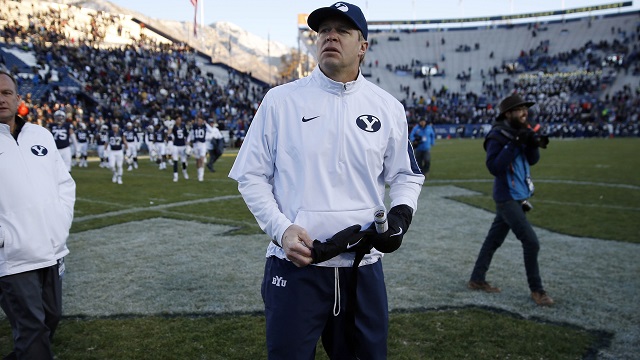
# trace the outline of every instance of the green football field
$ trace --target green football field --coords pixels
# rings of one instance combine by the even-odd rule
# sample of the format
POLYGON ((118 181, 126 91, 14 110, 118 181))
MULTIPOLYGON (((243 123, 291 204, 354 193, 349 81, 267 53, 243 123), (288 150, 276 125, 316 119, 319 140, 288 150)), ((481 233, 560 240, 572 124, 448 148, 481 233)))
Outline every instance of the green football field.
MULTIPOLYGON (((491 177, 485 167, 481 140, 439 140, 432 151, 432 170, 422 192, 416 217, 401 249, 384 259, 391 310, 389 344, 389 359, 496 359, 577 359, 593 356, 626 358, 639 351, 640 320, 633 299, 639 292, 640 186, 640 139, 554 140, 532 171, 536 187, 530 219, 541 239, 541 270, 549 292, 558 303, 551 309, 539 309, 528 299, 519 244, 510 237, 496 257, 490 280, 504 288, 500 296, 470 292, 464 286, 478 250, 492 218, 491 177)), ((212 173, 206 170, 204 182, 196 182, 195 161, 189 163, 190 179, 173 182, 171 166, 161 171, 146 158, 140 158, 140 169, 124 172, 123 185, 112 184, 110 171, 90 162, 89 168, 74 168, 72 174, 77 184, 77 197, 63 295, 65 315, 54 341, 58 359, 265 359, 264 323, 259 291, 267 239, 262 233, 227 174, 235 158, 235 149, 228 149, 212 173)), ((0 357, 11 350, 11 331, 5 318, 0 323, 0 357)), ((318 358, 326 358, 319 344, 318 358)))

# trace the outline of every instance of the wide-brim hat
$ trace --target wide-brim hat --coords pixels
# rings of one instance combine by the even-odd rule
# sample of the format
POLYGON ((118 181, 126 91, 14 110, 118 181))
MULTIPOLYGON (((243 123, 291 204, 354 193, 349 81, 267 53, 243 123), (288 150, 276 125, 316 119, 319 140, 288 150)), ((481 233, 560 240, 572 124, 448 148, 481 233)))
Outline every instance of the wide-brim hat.
POLYGON ((328 7, 319 8, 315 10, 308 16, 307 21, 308 26, 313 30, 317 32, 321 23, 327 18, 331 16, 336 16, 336 15, 344 17, 353 23, 362 33, 365 40, 368 38, 368 27, 366 19, 362 11, 358 6, 344 2, 336 2, 336 3, 328 7))
POLYGON ((513 109, 521 106, 525 106, 528 108, 534 105, 536 102, 525 101, 521 96, 517 94, 513 94, 502 100, 498 107, 500 112, 497 118, 499 120, 504 118, 505 113, 513 109))

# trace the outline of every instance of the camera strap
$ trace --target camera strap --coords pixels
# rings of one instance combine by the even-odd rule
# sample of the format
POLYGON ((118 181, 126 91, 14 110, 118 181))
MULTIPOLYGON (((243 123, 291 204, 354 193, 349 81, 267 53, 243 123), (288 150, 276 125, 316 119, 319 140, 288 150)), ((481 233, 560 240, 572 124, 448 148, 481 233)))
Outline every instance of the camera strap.
POLYGON ((483 146, 486 152, 487 147, 487 143, 489 139, 498 141, 503 146, 510 142, 510 141, 514 140, 515 136, 512 128, 500 122, 495 123, 490 131, 486 136, 483 146))

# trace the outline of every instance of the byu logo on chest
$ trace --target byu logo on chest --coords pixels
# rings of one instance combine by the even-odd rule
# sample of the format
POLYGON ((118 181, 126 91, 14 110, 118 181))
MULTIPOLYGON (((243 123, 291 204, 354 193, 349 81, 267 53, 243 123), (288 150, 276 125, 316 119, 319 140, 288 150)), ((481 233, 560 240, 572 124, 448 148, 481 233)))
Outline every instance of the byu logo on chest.
POLYGON ((43 156, 47 155, 48 151, 45 146, 39 145, 34 145, 31 147, 31 151, 34 155, 39 156, 43 156))
POLYGON ((377 132, 381 127, 381 121, 376 117, 372 115, 361 115, 356 119, 356 123, 359 128, 367 132, 377 132))

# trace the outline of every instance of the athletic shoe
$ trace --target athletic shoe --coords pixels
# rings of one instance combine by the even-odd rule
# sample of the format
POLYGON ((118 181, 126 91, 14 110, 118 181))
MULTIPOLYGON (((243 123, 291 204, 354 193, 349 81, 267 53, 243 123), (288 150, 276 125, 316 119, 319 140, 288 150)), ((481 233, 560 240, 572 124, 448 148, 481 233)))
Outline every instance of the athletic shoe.
POLYGON ((117 181, 118 184, 123 184, 121 176, 118 176, 117 181))
POLYGON ((177 173, 173 173, 173 182, 178 182, 178 175, 177 173))
POLYGON ((189 178, 188 174, 186 170, 183 170, 183 173, 184 179, 189 179, 189 178))
POLYGON ((132 171, 133 168, 130 164, 127 170, 129 171, 132 171))
POLYGON ((112 177, 112 182, 115 183, 117 182, 117 176, 115 173, 112 177))
POLYGON ((497 287, 492 287, 488 282, 484 281, 469 281, 468 284, 468 288, 472 290, 480 290, 489 293, 498 293, 502 291, 497 287))
POLYGON ((549 296, 548 296, 544 290, 538 290, 540 291, 535 291, 531 293, 531 296, 535 303, 539 306, 550 306, 554 304, 554 300, 549 296))

